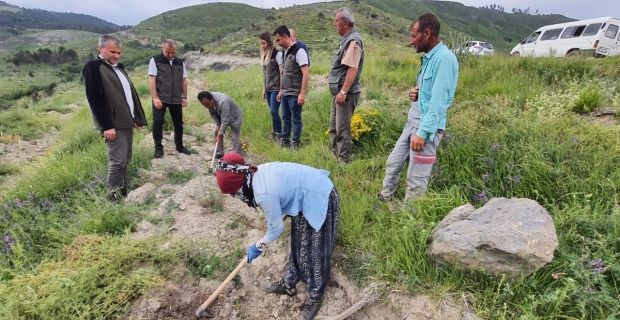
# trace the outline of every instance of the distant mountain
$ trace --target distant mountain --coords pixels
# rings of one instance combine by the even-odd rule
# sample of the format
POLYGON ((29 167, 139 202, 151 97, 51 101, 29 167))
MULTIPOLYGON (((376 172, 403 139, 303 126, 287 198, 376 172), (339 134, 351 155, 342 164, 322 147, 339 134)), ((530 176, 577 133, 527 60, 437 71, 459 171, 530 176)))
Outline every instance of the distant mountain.
POLYGON ((186 44, 190 43, 200 45, 218 40, 230 33, 237 31, 261 20, 266 16, 266 10, 239 3, 223 3, 210 3, 191 6, 169 11, 159 14, 141 22, 132 29, 135 35, 149 42, 159 42, 165 38, 172 38, 186 44))
POLYGON ((90 15, 81 14, 56 12, 37 9, 30 9, 22 8, 0 0, 0 28, 16 30, 31 29, 66 30, 66 29, 87 31, 101 34, 106 33, 112 33, 129 28, 129 26, 120 26, 115 24, 90 15))

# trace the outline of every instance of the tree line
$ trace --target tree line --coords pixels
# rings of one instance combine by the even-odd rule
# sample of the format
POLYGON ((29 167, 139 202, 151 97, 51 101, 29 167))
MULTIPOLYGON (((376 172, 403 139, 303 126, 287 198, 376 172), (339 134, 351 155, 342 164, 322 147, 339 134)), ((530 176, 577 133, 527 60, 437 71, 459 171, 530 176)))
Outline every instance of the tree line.
MULTIPOLYGON (((515 14, 525 14, 538 15, 538 10, 532 11, 529 7, 525 9, 516 8, 512 8, 511 12, 515 14)), ((480 6, 479 8, 494 10, 505 12, 505 7, 501 5, 497 4, 487 4, 489 5, 480 6)))
POLYGON ((6 10, 0 10, 0 28, 13 29, 35 29, 58 30, 80 30, 103 34, 104 33, 111 33, 132 28, 127 25, 121 26, 89 15, 81 14, 55 12, 37 9, 30 9, 20 8, 21 12, 14 12, 6 10))
POLYGON ((31 52, 23 49, 8 59, 17 66, 25 64, 38 63, 45 63, 54 66, 64 63, 78 60, 78 55, 76 51, 72 49, 66 49, 61 46, 55 52, 48 48, 39 48, 36 52, 31 52))

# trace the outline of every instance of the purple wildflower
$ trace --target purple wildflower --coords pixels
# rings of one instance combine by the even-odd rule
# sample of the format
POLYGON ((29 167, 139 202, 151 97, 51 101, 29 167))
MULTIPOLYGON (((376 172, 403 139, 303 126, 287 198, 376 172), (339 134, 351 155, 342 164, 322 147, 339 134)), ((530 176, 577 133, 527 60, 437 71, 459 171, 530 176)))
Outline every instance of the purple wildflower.
POLYGON ((161 215, 165 216, 166 214, 167 216, 168 212, 167 210, 163 210, 161 213, 161 215))
POLYGON ((490 147, 490 151, 497 151, 501 148, 501 144, 495 144, 490 147))
POLYGON ((474 195, 474 200, 477 202, 485 203, 489 201, 488 196, 485 189, 481 193, 475 196, 474 195))
POLYGON ((518 183, 522 180, 521 179, 519 175, 515 175, 512 179, 514 182, 518 183))
POLYGON ((481 177, 485 180, 485 181, 490 179, 494 176, 493 175, 487 172, 481 177))

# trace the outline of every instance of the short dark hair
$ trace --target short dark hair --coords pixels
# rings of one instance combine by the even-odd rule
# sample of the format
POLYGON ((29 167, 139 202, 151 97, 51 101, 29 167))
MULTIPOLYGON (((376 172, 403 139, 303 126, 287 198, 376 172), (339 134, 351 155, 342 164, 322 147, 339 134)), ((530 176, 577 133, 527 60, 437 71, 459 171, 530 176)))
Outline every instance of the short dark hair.
POLYGON ((290 32, 288 28, 284 25, 278 27, 274 30, 273 35, 275 36, 276 34, 280 36, 281 37, 285 35, 288 37, 290 37, 290 32))
POLYGON ((438 19, 434 14, 430 13, 425 13, 412 23, 411 30, 416 22, 418 23, 418 29, 420 32, 424 32, 424 30, 428 29, 431 31, 431 35, 435 37, 439 37, 440 29, 440 23, 438 19))
POLYGON ((203 101, 201 100, 206 99, 210 101, 213 100, 213 96, 210 92, 206 91, 203 91, 199 93, 197 97, 199 101, 203 101))

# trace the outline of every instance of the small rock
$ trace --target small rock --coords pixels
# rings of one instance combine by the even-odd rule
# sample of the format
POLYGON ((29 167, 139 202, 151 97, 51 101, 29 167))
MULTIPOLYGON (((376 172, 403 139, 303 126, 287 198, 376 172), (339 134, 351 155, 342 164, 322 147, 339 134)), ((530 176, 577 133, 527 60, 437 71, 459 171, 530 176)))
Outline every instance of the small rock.
POLYGON ((147 309, 152 312, 155 312, 161 308, 161 302, 155 299, 148 299, 147 303, 148 305, 147 309))

